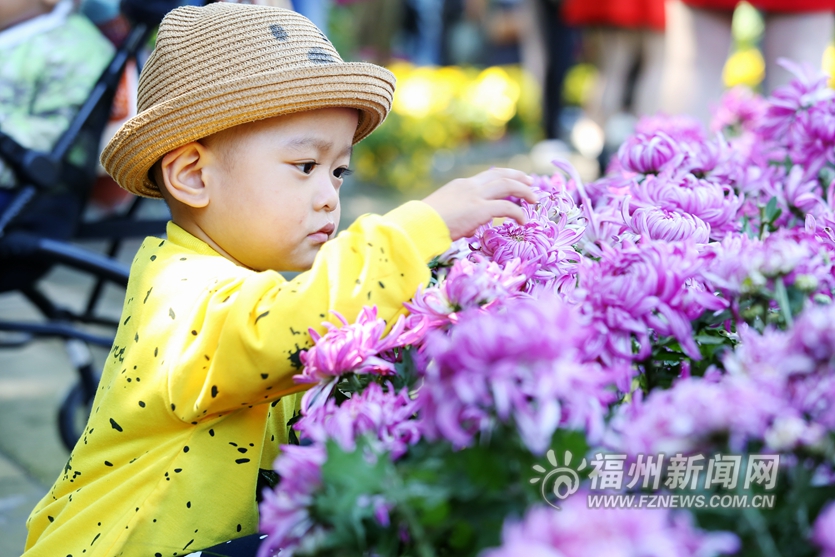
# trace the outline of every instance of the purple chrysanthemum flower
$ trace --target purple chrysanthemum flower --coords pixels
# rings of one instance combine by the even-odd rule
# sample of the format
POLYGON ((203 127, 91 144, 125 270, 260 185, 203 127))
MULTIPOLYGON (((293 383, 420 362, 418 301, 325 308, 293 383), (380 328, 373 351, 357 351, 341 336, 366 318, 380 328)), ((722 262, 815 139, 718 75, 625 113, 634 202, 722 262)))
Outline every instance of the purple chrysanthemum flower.
POLYGON ((711 123, 711 131, 718 132, 729 129, 738 133, 752 132, 760 127, 768 109, 767 101, 747 87, 738 86, 727 91, 722 97, 719 104, 713 112, 711 123))
POLYGON ((636 134, 628 138, 621 146, 618 151, 617 158, 621 166, 624 170, 640 174, 652 174, 660 172, 670 165, 679 166, 685 157, 685 153, 680 145, 664 132, 657 132, 653 134, 636 134))
POLYGON ((813 530, 813 542, 822 550, 819 557, 835 557, 835 503, 830 503, 825 506, 816 519, 813 530))
POLYGON ((741 293, 754 292, 762 288, 774 289, 774 280, 781 279, 786 286, 793 285, 805 292, 829 292, 835 285, 833 274, 833 261, 835 253, 814 234, 803 229, 780 229, 762 241, 750 238, 743 234, 728 235, 722 242, 708 245, 705 251, 714 255, 706 275, 711 283, 731 298, 741 293))
POLYGON ((404 304, 414 316, 425 316, 427 329, 433 329, 456 323, 460 312, 479 307, 485 307, 509 297, 523 295, 521 289, 525 284, 531 271, 521 265, 519 260, 508 261, 503 267, 493 261, 487 261, 473 253, 473 260, 458 260, 449 271, 445 278, 437 285, 426 289, 420 288, 411 301, 404 304))
POLYGON ((309 332, 315 343, 313 347, 301 353, 300 357, 304 368, 302 373, 293 377, 297 383, 314 383, 319 384, 305 393, 302 403, 303 409, 308 409, 314 404, 324 402, 325 395, 329 392, 339 377, 347 373, 389 375, 394 373, 395 369, 394 363, 378 355, 396 347, 411 344, 421 339, 425 331, 425 327, 415 326, 404 332, 406 321, 401 315, 388 335, 384 335, 387 326, 385 320, 377 318, 377 308, 365 306, 354 323, 349 324, 345 318, 337 312, 332 312, 342 323, 341 328, 329 322, 323 324, 328 330, 324 336, 320 336, 318 332, 311 328, 309 332))
POLYGON ((604 442, 607 447, 630 455, 692 453, 713 448, 711 444, 722 435, 728 435, 731 450, 744 450, 746 442, 753 439, 763 439, 775 418, 782 415, 797 416, 779 395, 770 390, 762 390, 758 384, 746 378, 723 378, 718 382, 692 377, 679 380, 669 389, 652 391, 643 402, 639 396, 633 403, 620 406, 611 420, 604 442))
POLYGON ((795 75, 795 79, 783 86, 776 89, 768 99, 769 106, 763 122, 762 131, 763 135, 777 142, 790 134, 796 117, 799 112, 818 103, 829 101, 835 97, 835 93, 828 86, 828 76, 809 67, 804 67, 784 59, 779 62, 795 75))
POLYGON ((315 444, 324 446, 328 439, 333 440, 345 451, 349 452, 355 450, 357 437, 367 435, 372 445, 381 452, 388 452, 393 459, 397 459, 405 453, 409 446, 417 442, 420 438, 419 426, 413 418, 417 408, 417 403, 409 397, 407 388, 395 393, 389 388, 386 392, 378 383, 370 383, 364 391, 337 405, 335 399, 329 399, 325 404, 307 412, 294 427, 299 432, 302 439, 309 439, 315 444))
MULTIPOLYGON (((591 358, 599 358, 606 366, 621 360, 632 360, 632 337, 638 341, 639 351, 635 358, 642 359, 648 356, 651 350, 650 329, 663 336, 674 336, 681 344, 684 351, 692 358, 700 359, 699 351, 692 337, 691 321, 707 310, 716 311, 726 307, 726 302, 705 289, 703 275, 707 262, 692 243, 672 243, 656 241, 643 241, 637 244, 626 242, 617 250, 603 244, 599 262, 587 261, 581 271, 576 299, 581 303, 584 313, 592 319, 591 329, 596 333, 590 337, 584 349, 591 358)), ((623 390, 629 385, 618 385, 623 390)))
POLYGON ((258 530, 268 536, 259 548, 258 557, 271 557, 281 551, 282 555, 293 555, 295 549, 304 538, 317 528, 308 510, 313 502, 313 495, 321 486, 321 468, 326 460, 326 449, 322 446, 305 446, 283 445, 281 453, 275 464, 275 468, 281 478, 279 485, 273 490, 266 489, 263 493, 263 500, 259 506, 260 520, 258 530))
POLYGON ((678 147, 682 157, 674 164, 667 165, 666 169, 673 170, 672 166, 679 167, 679 170, 702 174, 712 171, 722 159, 724 145, 717 141, 710 141, 701 123, 695 119, 684 115, 674 116, 657 115, 642 118, 636 126, 636 134, 654 135, 663 134, 672 139, 678 147))
POLYGON ((427 435, 431 438, 444 437, 458 447, 469 446, 477 433, 489 431, 495 419, 515 424, 522 439, 531 451, 541 454, 546 449, 556 428, 562 426, 587 430, 592 438, 601 431, 604 408, 615 396, 608 386, 613 380, 597 365, 580 363, 580 347, 585 341, 586 332, 579 314, 563 302, 552 297, 538 300, 512 299, 492 310, 462 313, 458 324, 447 334, 436 332, 428 336, 425 347, 429 362, 419 397, 421 404, 420 416, 427 435))
POLYGON ((726 356, 724 363, 729 372, 750 377, 761 385, 761 389, 771 388, 778 393, 800 414, 823 430, 835 430, 835 345, 835 306, 815 306, 802 313, 789 331, 766 331, 762 336, 743 327, 740 332, 741 344, 734 352, 726 356))
POLYGON ((742 202, 729 186, 723 186, 707 180, 697 178, 691 174, 675 177, 667 173, 657 176, 649 176, 640 183, 633 186, 632 191, 634 198, 632 204, 637 207, 644 206, 663 208, 691 214, 708 224, 718 239, 725 233, 734 231, 736 227, 737 213, 742 202))
POLYGON ((654 240, 673 241, 688 240, 698 244, 709 243, 710 227, 702 220, 688 213, 682 213, 677 211, 657 208, 641 207, 634 211, 629 219, 630 228, 638 235, 654 240))
POLYGON ((579 241, 583 231, 567 227, 568 215, 562 213, 559 222, 552 221, 544 209, 523 202, 522 206, 529 220, 526 224, 521 225, 509 219, 497 226, 490 224, 480 227, 474 236, 472 246, 474 251, 503 266, 517 259, 532 269, 530 279, 553 284, 558 289, 572 282, 581 257, 572 246, 579 241))
POLYGON ((795 78, 788 84, 775 90, 769 100, 769 108, 759 132, 770 152, 771 159, 780 163, 788 156, 793 163, 800 165, 804 168, 806 180, 816 178, 820 169, 827 163, 835 163, 835 107, 833 101, 835 94, 828 86, 828 76, 808 66, 804 67, 782 60, 783 65, 795 74, 795 78))
POLYGON ((636 125, 635 132, 645 134, 653 134, 659 132, 665 133, 676 141, 686 143, 698 143, 707 141, 707 136, 704 127, 700 121, 692 117, 685 115, 670 115, 659 114, 655 115, 642 117, 636 125))
MULTIPOLYGON (((326 442, 333 439, 343 451, 354 451, 358 437, 365 436, 373 449, 380 454, 387 452, 392 459, 400 458, 410 446, 420 440, 420 428, 414 417, 418 404, 409 397, 407 388, 395 393, 389 388, 386 392, 378 383, 371 383, 365 390, 337 406, 335 399, 330 399, 324 404, 308 411, 294 427, 303 439, 312 443, 304 446, 284 445, 274 467, 282 480, 274 490, 264 490, 264 499, 260 506, 260 531, 269 536, 259 550, 259 557, 268 557, 281 548, 281 553, 291 555, 305 537, 317 528, 309 513, 314 494, 321 488, 321 468, 327 457, 326 442)), ((374 515, 381 524, 387 525, 389 505, 379 497, 370 497, 367 504, 374 506, 374 515)))
POLYGON ((732 533, 700 531, 695 527, 689 514, 682 512, 676 513, 663 509, 619 509, 589 508, 587 500, 590 492, 583 488, 561 504, 564 508, 560 511, 546 507, 532 507, 521 522, 507 521, 502 532, 502 545, 498 548, 486 551, 482 557, 577 557, 596 556, 623 557, 710 557, 737 552, 739 545, 739 539, 732 533))

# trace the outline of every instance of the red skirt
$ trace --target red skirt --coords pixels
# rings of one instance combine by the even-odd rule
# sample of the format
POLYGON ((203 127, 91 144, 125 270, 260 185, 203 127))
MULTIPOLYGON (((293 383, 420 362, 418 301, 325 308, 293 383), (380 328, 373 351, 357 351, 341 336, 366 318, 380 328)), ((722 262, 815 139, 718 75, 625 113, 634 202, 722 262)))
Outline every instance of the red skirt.
POLYGON ((628 28, 649 28, 663 31, 665 24, 664 0, 566 0, 563 4, 563 16, 567 24, 579 26, 610 26, 628 28))
MULTIPOLYGON (((835 0, 748 0, 755 8, 766 11, 781 12, 802 12, 825 11, 835 11, 835 0)), ((739 0, 682 0, 687 4, 694 7, 706 9, 729 10, 733 10, 736 6, 739 0)))

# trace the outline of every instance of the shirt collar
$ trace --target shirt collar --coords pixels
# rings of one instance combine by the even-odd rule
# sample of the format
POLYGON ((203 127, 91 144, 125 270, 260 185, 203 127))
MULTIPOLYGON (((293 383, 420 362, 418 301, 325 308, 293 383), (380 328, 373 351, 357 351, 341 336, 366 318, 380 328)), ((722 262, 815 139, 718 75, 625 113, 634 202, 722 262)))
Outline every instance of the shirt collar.
POLYGON ((168 221, 166 228, 166 232, 168 241, 199 254, 224 257, 206 243, 188 232, 180 226, 176 225, 173 221, 168 221))

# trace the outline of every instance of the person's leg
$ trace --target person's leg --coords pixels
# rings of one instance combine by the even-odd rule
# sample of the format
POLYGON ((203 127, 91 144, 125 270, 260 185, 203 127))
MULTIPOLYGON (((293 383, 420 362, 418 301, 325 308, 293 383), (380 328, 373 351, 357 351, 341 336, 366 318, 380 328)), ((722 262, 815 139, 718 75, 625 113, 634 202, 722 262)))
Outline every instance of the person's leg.
POLYGON ((641 32, 642 50, 641 68, 635 88, 633 111, 636 116, 653 115, 659 110, 661 98, 661 86, 663 74, 665 54, 665 38, 663 33, 656 31, 646 30, 641 32))
POLYGON ((691 8, 679 0, 667 0, 666 56, 662 91, 662 110, 667 113, 692 115, 707 124, 710 117, 710 108, 718 102, 724 90, 722 75, 724 66, 730 52, 732 12, 691 8))
POLYGON ((439 65, 440 61, 441 31, 441 19, 443 4, 442 0, 415 0, 418 13, 418 33, 416 42, 415 63, 419 65, 439 65))
POLYGON ((540 21, 541 29, 546 41, 546 69, 543 104, 543 118, 546 138, 551 139, 559 137, 559 119, 562 108, 562 95, 564 78, 568 69, 573 61, 572 50, 573 32, 563 21, 559 4, 549 0, 538 0, 542 16, 540 21))
POLYGON ((835 16, 832 12, 784 13, 772 13, 766 14, 763 48, 766 65, 765 92, 769 93, 776 88, 789 82, 792 77, 791 73, 777 64, 777 60, 783 57, 799 63, 806 63, 817 69, 821 68, 823 53, 832 40, 835 32, 835 16))
POLYGON ((607 121, 615 114, 623 110, 630 73, 639 56, 640 48, 639 31, 607 27, 593 30, 589 34, 597 40, 598 45, 600 76, 599 82, 591 102, 588 108, 590 117, 602 127, 606 126, 607 121))

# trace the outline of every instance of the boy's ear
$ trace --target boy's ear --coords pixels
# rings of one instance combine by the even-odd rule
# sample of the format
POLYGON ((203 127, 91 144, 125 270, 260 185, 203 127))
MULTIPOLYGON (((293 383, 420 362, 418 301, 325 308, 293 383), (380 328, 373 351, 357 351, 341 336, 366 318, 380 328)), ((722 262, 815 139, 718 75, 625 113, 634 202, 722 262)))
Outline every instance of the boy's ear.
POLYGON ((195 208, 202 208, 207 206, 209 202, 209 191, 204 180, 204 170, 208 163, 211 155, 207 148, 198 142, 191 142, 168 153, 161 159, 161 172, 166 188, 172 197, 185 205, 195 208))

